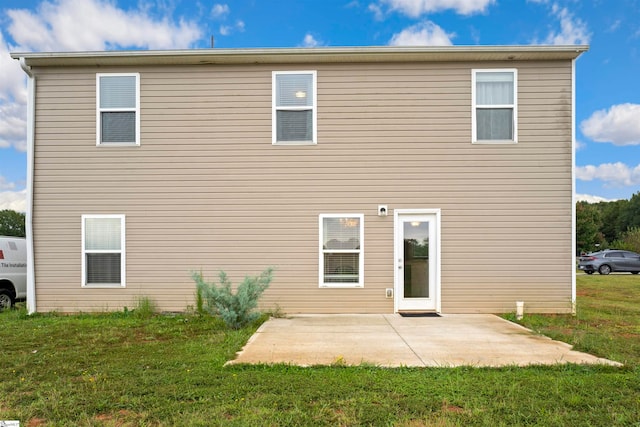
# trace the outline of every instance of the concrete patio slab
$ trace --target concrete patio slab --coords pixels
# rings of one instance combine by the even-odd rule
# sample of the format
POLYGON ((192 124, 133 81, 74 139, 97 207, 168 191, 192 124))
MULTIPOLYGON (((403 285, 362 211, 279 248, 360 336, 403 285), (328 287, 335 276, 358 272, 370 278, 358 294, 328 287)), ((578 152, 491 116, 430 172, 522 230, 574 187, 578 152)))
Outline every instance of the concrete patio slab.
POLYGON ((527 329, 494 315, 483 314, 445 315, 438 317, 403 317, 397 314, 377 314, 373 315, 298 315, 288 318, 273 318, 264 323, 249 340, 246 345, 229 364, 273 364, 280 363, 304 366, 340 364, 352 365, 369 364, 384 367, 444 367, 465 366, 488 367, 563 364, 561 363, 621 365, 616 362, 572 350, 570 345, 538 335, 527 329))

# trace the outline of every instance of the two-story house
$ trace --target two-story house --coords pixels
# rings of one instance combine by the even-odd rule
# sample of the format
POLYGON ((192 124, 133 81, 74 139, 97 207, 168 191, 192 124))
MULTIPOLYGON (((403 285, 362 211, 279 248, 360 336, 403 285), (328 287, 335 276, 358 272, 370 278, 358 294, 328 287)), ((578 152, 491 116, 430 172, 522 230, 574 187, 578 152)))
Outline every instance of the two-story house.
POLYGON ((451 47, 387 47, 78 52, 66 53, 13 53, 29 77, 28 182, 29 310, 66 312, 122 309, 142 296, 152 298, 162 310, 183 310, 194 303, 193 270, 213 279, 222 268, 237 284, 245 274, 257 274, 268 266, 276 267, 275 279, 260 303, 265 307, 279 306, 285 313, 387 313, 407 311, 458 313, 513 311, 520 300, 530 312, 571 312, 575 303, 574 251, 574 157, 575 61, 587 46, 459 46, 451 47))

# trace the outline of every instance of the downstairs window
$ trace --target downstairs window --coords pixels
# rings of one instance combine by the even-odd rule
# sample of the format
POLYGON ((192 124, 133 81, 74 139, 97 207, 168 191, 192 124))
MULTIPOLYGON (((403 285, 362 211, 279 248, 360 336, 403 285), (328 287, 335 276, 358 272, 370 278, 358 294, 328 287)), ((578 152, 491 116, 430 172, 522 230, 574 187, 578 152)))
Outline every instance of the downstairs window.
POLYGON ((363 251, 363 214, 322 214, 320 218, 320 257, 319 262, 320 280, 320 287, 363 287, 363 268, 364 264, 363 251))
POLYGON ((125 286, 125 215, 82 215, 82 286, 125 286))

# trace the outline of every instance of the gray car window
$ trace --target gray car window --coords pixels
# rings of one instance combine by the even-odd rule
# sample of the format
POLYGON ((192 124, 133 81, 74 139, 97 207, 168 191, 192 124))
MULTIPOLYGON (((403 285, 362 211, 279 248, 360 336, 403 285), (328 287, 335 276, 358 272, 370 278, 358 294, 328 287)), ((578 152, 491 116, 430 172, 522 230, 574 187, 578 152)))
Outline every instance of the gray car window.
POLYGON ((610 258, 619 257, 623 257, 622 253, 620 252, 609 252, 605 254, 605 257, 610 258))

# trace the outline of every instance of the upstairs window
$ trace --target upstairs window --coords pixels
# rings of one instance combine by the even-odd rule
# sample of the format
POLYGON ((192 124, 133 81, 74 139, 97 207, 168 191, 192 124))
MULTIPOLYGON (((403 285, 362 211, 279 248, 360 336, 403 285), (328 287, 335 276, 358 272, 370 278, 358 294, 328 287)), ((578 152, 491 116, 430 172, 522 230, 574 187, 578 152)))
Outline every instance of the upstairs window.
POLYGON ((82 286, 125 286, 125 215, 82 215, 82 286))
POLYGON ((502 69, 500 70, 473 70, 472 86, 473 120, 473 136, 472 142, 477 143, 487 142, 502 143, 517 143, 517 69, 502 69))
POLYGON ((316 71, 288 71, 286 72, 273 72, 272 101, 273 105, 272 118, 272 144, 317 144, 316 115, 316 71))
POLYGON ((322 214, 320 218, 320 280, 320 287, 363 287, 363 268, 364 264, 363 251, 363 214, 322 214))
POLYGON ((97 74, 97 145, 140 145, 139 83, 139 74, 134 72, 129 74, 97 74))

